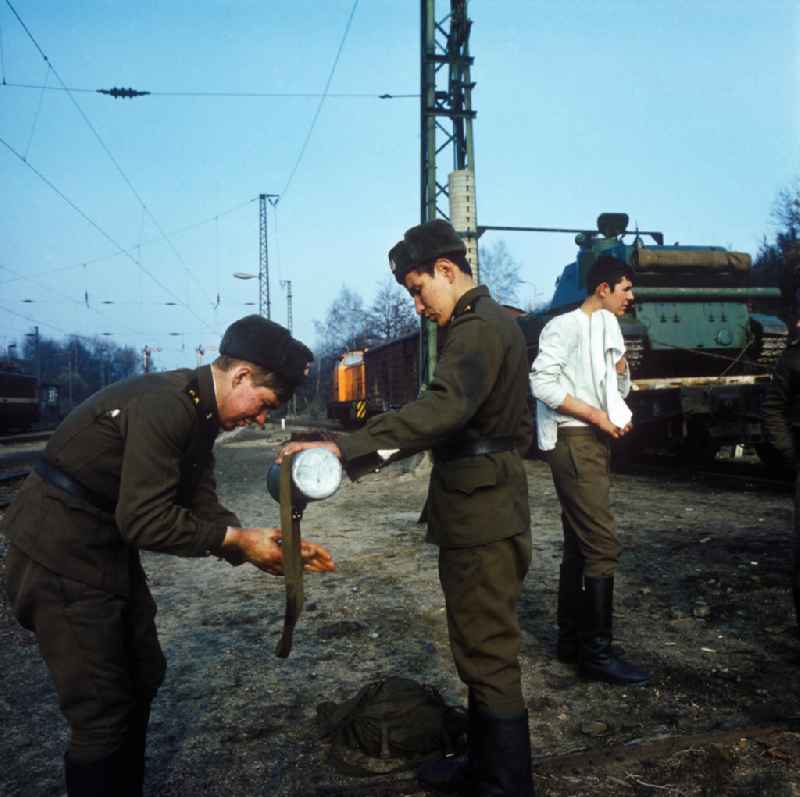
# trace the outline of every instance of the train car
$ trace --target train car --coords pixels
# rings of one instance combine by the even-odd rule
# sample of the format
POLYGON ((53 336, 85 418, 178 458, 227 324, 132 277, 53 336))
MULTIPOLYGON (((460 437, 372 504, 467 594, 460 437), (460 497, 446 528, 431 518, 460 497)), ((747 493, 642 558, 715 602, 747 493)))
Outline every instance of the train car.
POLYGON ((392 409, 396 409, 417 397, 419 376, 418 365, 419 333, 415 332, 367 349, 347 352, 340 356, 334 368, 332 382, 332 395, 327 407, 328 417, 338 421, 347 427, 359 426, 370 417, 392 409))
POLYGON ((39 382, 34 376, 27 375, 9 365, 0 368, 0 432, 17 431, 27 431, 40 419, 39 382))
POLYGON ((330 419, 338 421, 348 428, 366 420, 365 403, 365 367, 363 350, 357 350, 343 353, 338 359, 333 371, 332 384, 332 394, 327 406, 327 414, 330 419))
MULTIPOLYGON (((419 350, 419 332, 416 331, 360 351, 348 352, 340 356, 333 373, 331 400, 328 405, 328 417, 337 420, 347 426, 359 426, 370 417, 386 411, 398 409, 418 397, 420 381, 419 350)), ((437 348, 440 352, 446 339, 446 329, 440 329, 437 335, 437 348)), ((509 306, 504 306, 512 317, 520 316, 522 310, 509 306)))
POLYGON ((418 394, 419 378, 419 332, 414 332, 378 345, 365 351, 365 383, 366 417, 400 407, 416 398, 418 394))
POLYGON ((625 438, 626 447, 632 450, 648 447, 673 449, 696 458, 709 459, 725 444, 750 443, 763 451, 760 409, 771 369, 786 345, 787 325, 777 316, 752 311, 752 302, 780 298, 779 288, 752 286, 749 255, 711 246, 666 246, 657 238, 652 246, 627 229, 628 216, 624 214, 601 214, 597 221, 598 229, 575 236, 579 250, 576 261, 566 266, 557 281, 553 299, 541 310, 518 319, 527 338, 530 361, 536 357, 541 330, 552 317, 578 307, 586 296, 585 276, 599 254, 609 254, 630 265, 634 274, 634 304, 620 321, 626 344, 633 383, 628 402, 634 413, 635 433, 625 438), (635 235, 631 244, 623 241, 625 235, 635 235))

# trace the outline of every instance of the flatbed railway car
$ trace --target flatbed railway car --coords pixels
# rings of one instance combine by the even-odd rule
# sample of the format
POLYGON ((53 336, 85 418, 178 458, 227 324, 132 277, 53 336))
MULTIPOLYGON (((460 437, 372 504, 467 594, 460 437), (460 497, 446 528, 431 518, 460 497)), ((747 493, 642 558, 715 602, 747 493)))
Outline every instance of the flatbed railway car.
POLYGON ((24 374, 19 371, 4 367, 0 372, 0 432, 17 431, 27 431, 40 419, 40 411, 39 384, 36 377, 24 374))

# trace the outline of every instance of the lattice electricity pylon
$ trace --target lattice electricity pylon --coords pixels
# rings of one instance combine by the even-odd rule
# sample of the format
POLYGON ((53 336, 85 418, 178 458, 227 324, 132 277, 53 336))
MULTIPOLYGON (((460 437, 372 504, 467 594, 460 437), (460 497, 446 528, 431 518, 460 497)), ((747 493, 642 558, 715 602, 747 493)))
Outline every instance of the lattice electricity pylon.
MULTIPOLYGON (((472 22, 467 17, 467 0, 439 0, 439 7, 449 6, 447 13, 440 19, 437 14, 437 0, 421 0, 421 84, 420 88, 421 154, 421 224, 441 216, 450 221, 448 174, 456 169, 474 171, 474 150, 472 121, 477 114, 472 110, 471 95, 474 86, 469 73, 474 59, 469 54, 469 36, 472 22), (442 176, 437 178, 437 161, 442 167, 442 176)), ((422 321, 420 326, 419 369, 420 386, 427 384, 432 380, 437 358, 437 331, 435 323, 422 321)))
POLYGON ((438 0, 438 6, 449 5, 447 13, 439 19, 436 12, 437 0, 421 0, 421 223, 439 217, 449 219, 449 205, 442 207, 444 199, 449 199, 447 176, 453 170, 469 169, 474 172, 474 150, 472 122, 477 113, 472 109, 471 94, 475 84, 471 81, 470 69, 474 59, 469 54, 469 36, 472 22, 467 18, 467 0, 438 0), (437 163, 441 164, 444 177, 437 177, 437 163))
POLYGON ((274 207, 278 203, 279 195, 275 194, 260 194, 260 234, 259 275, 259 315, 271 320, 271 308, 268 251, 267 212, 267 202, 274 207))

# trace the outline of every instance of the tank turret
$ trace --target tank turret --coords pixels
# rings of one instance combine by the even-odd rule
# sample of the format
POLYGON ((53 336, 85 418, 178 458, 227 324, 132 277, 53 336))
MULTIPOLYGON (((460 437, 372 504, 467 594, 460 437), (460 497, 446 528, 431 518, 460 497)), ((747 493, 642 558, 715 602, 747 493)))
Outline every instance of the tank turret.
POLYGON ((752 286, 750 277, 751 255, 714 246, 664 245, 661 233, 647 233, 654 241, 647 244, 637 232, 627 232, 628 215, 619 213, 603 213, 597 219, 597 230, 576 234, 578 250, 575 262, 567 265, 557 280, 553 297, 544 309, 526 318, 529 343, 535 351, 538 332, 550 318, 579 306, 586 296, 585 280, 590 267, 600 254, 609 254, 630 265, 634 274, 635 301, 621 323, 626 341, 633 378, 734 375, 769 372, 785 345, 787 329, 780 317, 751 312, 752 302, 781 296, 778 288, 752 286), (633 235, 633 240, 628 244, 624 237, 633 235))

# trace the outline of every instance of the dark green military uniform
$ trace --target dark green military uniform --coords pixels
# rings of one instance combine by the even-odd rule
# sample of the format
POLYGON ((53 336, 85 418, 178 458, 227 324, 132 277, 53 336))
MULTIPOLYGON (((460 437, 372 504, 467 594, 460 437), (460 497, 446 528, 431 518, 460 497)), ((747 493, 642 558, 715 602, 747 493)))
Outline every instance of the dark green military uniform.
POLYGON ((428 538, 440 547, 440 577, 445 596, 451 644, 458 671, 479 706, 499 715, 516 715, 523 710, 518 663, 519 631, 516 609, 522 581, 530 562, 530 520, 526 476, 521 457, 531 443, 531 420, 528 402, 526 345, 521 330, 508 313, 492 299, 484 286, 467 291, 456 304, 433 380, 420 398, 399 410, 370 419, 364 428, 338 442, 347 466, 357 466, 360 459, 384 449, 402 449, 403 455, 431 448, 435 457, 427 498, 428 538), (509 439, 508 450, 488 454, 458 456, 475 441, 509 439))
POLYGON ((800 342, 795 340, 787 349, 776 365, 764 403, 763 429, 767 440, 786 467, 796 471, 794 506, 793 560, 792 587, 798 625, 800 625, 800 472, 798 455, 800 439, 800 342))
POLYGON ((187 556, 205 556, 219 549, 228 526, 240 526, 238 518, 219 504, 215 490, 212 448, 218 429, 211 368, 151 374, 117 383, 94 395, 71 413, 52 436, 44 453, 44 467, 30 476, 0 523, 12 546, 8 561, 8 588, 10 600, 23 626, 35 631, 71 729, 70 754, 77 760, 94 760, 125 746, 135 723, 147 722, 146 711, 164 675, 164 663, 153 620, 156 611, 139 562, 138 548, 187 556))
POLYGON ((284 327, 254 314, 230 324, 219 345, 220 358, 212 367, 145 375, 109 386, 76 408, 55 431, 40 461, 0 525, 12 544, 6 566, 9 599, 21 624, 35 632, 71 730, 69 749, 63 760, 69 797, 141 796, 144 778, 146 734, 151 701, 163 679, 165 666, 154 623, 156 609, 139 559, 138 548, 196 558, 218 553, 234 565, 247 560, 260 567, 267 561, 247 550, 242 538, 263 537, 267 530, 240 528, 241 523, 217 500, 212 449, 219 429, 254 421, 263 424, 268 408, 288 399, 306 375, 313 354, 284 327))

